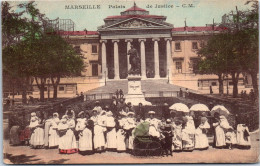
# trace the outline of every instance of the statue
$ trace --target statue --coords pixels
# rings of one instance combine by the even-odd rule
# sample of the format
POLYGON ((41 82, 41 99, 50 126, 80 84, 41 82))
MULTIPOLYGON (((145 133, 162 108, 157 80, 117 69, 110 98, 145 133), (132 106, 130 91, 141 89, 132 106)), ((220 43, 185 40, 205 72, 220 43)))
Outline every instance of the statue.
POLYGON ((134 45, 131 45, 131 49, 128 51, 128 55, 130 55, 129 58, 129 62, 131 65, 131 67, 129 71, 128 70, 128 74, 140 75, 140 56, 139 58, 137 50, 132 46, 134 45))

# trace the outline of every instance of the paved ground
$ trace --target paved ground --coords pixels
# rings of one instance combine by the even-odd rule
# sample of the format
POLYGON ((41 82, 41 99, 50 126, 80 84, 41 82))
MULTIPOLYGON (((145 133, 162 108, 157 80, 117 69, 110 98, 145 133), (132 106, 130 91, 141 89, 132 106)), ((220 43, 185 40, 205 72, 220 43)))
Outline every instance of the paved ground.
MULTIPOLYGON (((211 147, 205 151, 200 151, 186 152, 174 153, 172 157, 136 157, 125 153, 107 152, 100 154, 96 154, 88 156, 82 156, 78 154, 64 155, 59 154, 57 149, 48 150, 42 149, 35 150, 30 148, 26 146, 10 146, 5 136, 4 143, 4 147, 3 151, 4 155, 4 161, 7 165, 8 163, 19 164, 80 164, 103 163, 217 163, 230 163, 228 162, 237 163, 253 163, 258 162, 259 148, 259 131, 251 134, 252 146, 251 150, 232 149, 234 150, 222 149, 214 149, 211 147)), ((5 120, 3 126, 5 132, 8 127, 5 120)))

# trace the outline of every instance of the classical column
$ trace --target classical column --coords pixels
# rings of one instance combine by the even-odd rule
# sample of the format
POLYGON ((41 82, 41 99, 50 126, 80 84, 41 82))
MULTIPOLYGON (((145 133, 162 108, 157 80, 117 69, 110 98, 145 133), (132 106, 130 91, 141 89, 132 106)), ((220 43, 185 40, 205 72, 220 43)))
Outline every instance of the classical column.
POLYGON ((153 78, 160 78, 159 71, 159 50, 158 41, 161 39, 157 38, 153 38, 152 40, 154 41, 154 63, 155 73, 155 77, 153 78))
POLYGON ((169 78, 169 82, 171 82, 172 78, 172 63, 171 48, 171 44, 172 38, 165 38, 166 44, 166 51, 167 61, 167 65, 166 70, 167 68, 167 77, 169 78))
POLYGON ((133 39, 126 39, 125 42, 127 42, 127 68, 128 70, 126 71, 129 71, 131 67, 130 65, 128 52, 131 48, 131 42, 133 42, 133 39))
POLYGON ((107 40, 100 40, 100 41, 102 44, 102 53, 101 51, 102 55, 102 79, 106 79, 104 78, 106 77, 108 73, 107 74, 108 70, 107 72, 107 67, 106 52, 106 46, 107 40))
POLYGON ((118 44, 119 40, 112 40, 112 41, 114 44, 114 79, 120 79, 119 74, 119 56, 118 53, 119 55, 118 50, 118 44))
POLYGON ((141 73, 142 79, 146 79, 146 64, 145 49, 145 43, 143 43, 147 40, 145 39, 140 39, 138 40, 140 43, 140 50, 141 64, 141 73))

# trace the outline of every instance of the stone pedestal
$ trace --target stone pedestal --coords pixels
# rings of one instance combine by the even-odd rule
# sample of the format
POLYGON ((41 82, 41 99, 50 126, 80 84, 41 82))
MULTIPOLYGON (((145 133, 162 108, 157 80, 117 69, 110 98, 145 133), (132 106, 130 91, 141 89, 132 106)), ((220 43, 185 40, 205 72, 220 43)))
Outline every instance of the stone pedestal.
POLYGON ((142 103, 144 105, 153 105, 150 102, 146 101, 143 94, 141 90, 141 76, 139 75, 129 75, 128 78, 128 92, 126 96, 125 97, 126 100, 125 101, 126 103, 131 102, 132 105, 139 105, 137 104, 142 103))

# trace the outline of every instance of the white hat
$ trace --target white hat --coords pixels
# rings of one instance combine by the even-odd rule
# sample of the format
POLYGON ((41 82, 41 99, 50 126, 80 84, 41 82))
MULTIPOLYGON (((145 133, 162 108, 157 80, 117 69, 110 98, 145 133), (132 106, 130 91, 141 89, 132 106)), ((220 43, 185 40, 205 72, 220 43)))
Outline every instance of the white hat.
POLYGON ((68 115, 64 115, 63 114, 62 119, 68 119, 68 115))
POLYGON ((149 111, 148 114, 155 114, 155 112, 153 111, 149 111))
POLYGON ((134 115, 134 112, 129 112, 128 111, 127 116, 132 115, 134 115))
POLYGON ((171 121, 171 119, 168 119, 165 121, 170 123, 171 121))
POLYGON ((37 113, 33 112, 31 113, 31 117, 33 117, 37 115, 35 114, 37 113))
POLYGON ((56 112, 52 114, 54 115, 52 116, 58 116, 60 115, 56 112))

